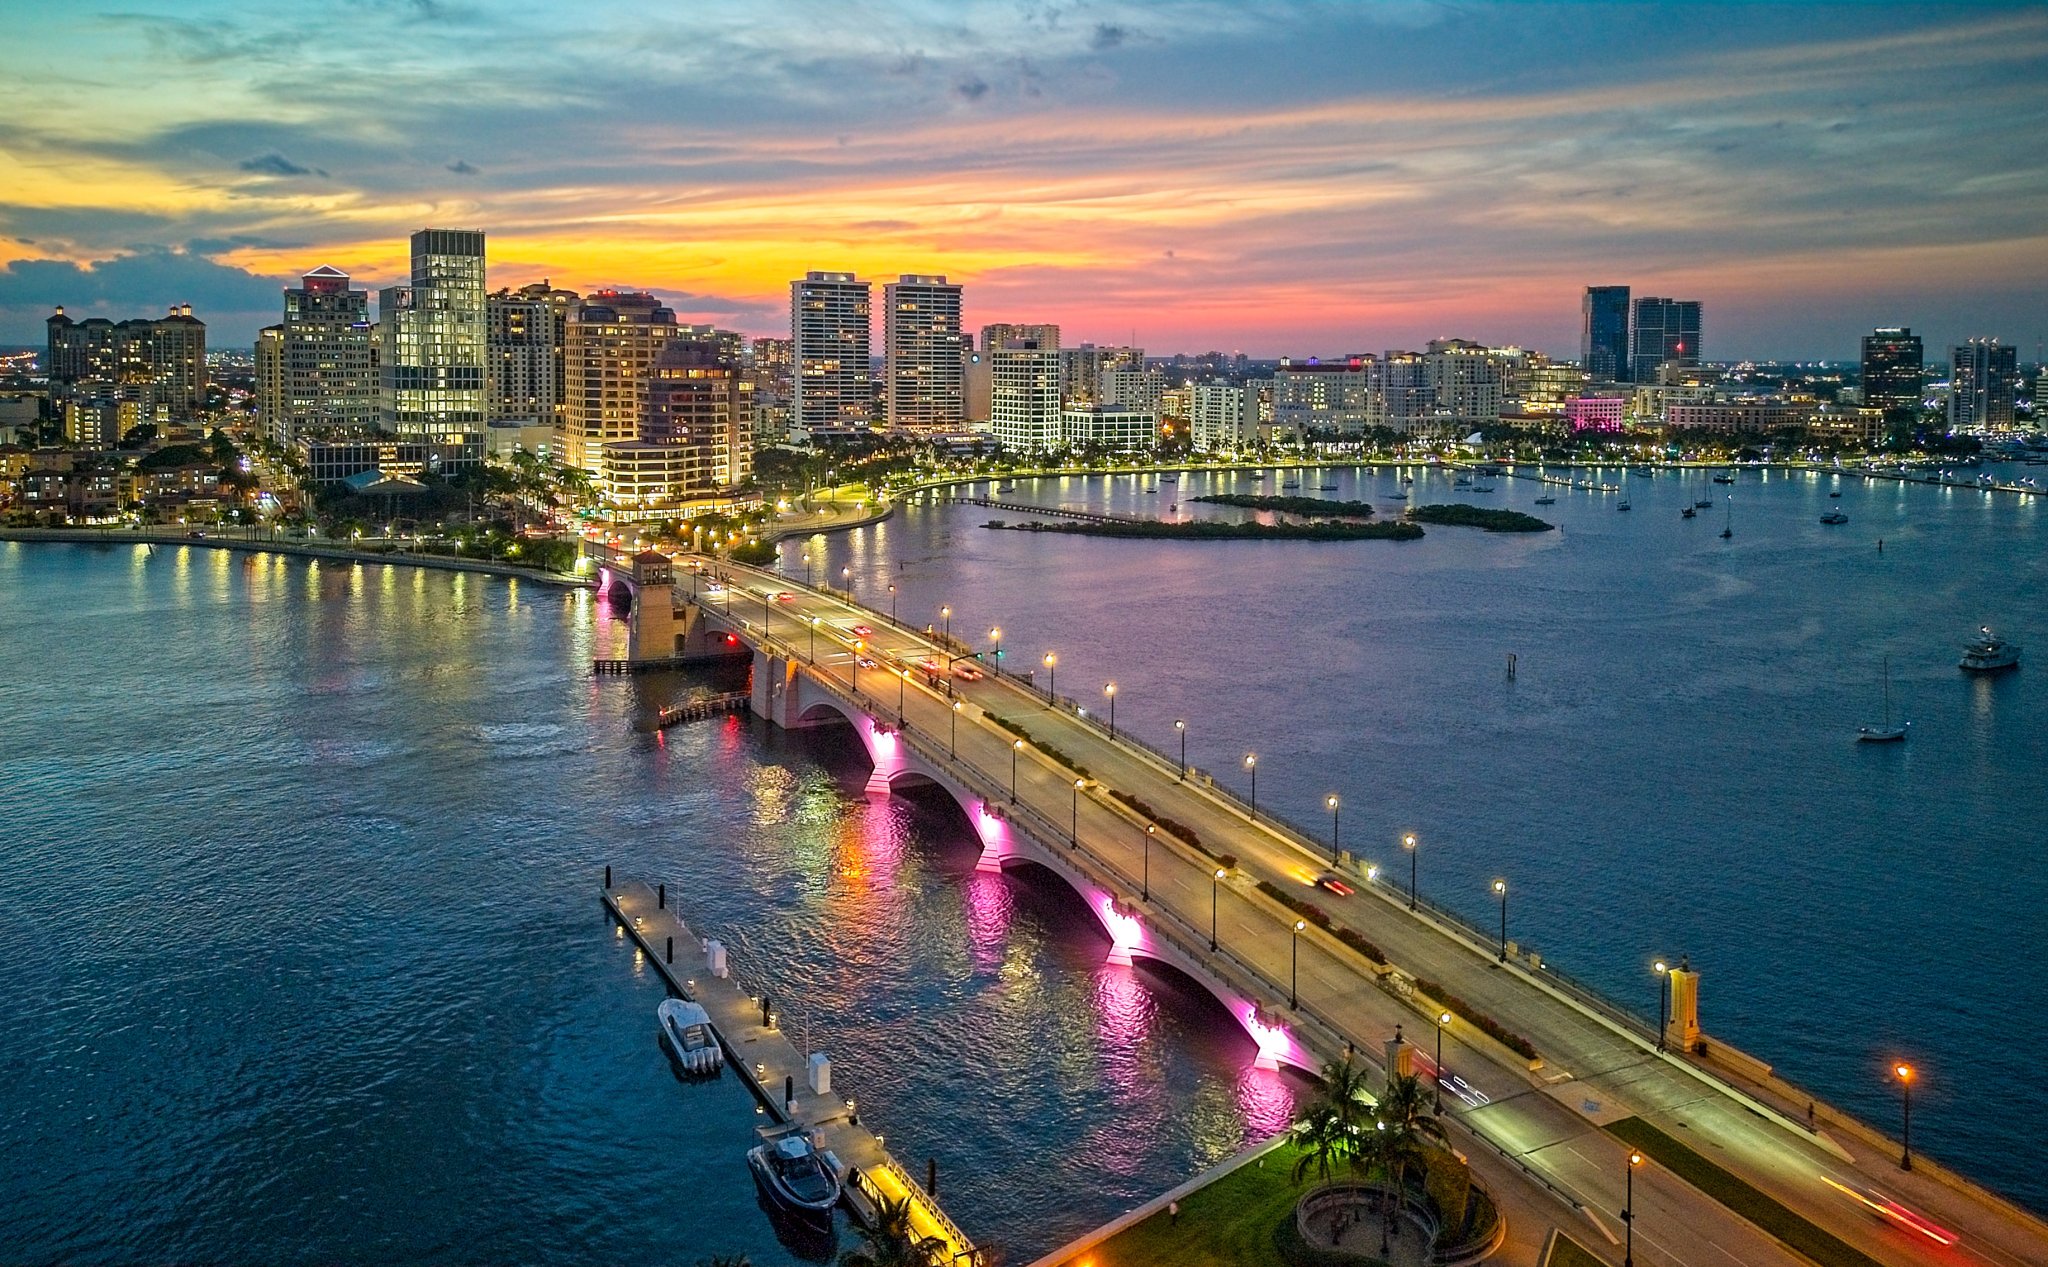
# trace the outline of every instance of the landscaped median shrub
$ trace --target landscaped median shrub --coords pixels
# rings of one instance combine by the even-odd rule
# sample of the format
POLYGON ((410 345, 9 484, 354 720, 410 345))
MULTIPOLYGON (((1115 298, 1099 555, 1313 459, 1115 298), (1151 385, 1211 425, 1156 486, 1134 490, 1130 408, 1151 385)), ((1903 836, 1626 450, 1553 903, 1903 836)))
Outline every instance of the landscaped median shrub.
POLYGON ((1317 905, 1295 896, 1269 881, 1261 880, 1256 884, 1260 891, 1300 915, 1310 923, 1327 930, 1332 927, 1328 914, 1317 905))
POLYGON ((1524 1037, 1504 1027, 1487 1014, 1471 1005, 1436 982, 1418 978, 1415 982, 1415 987, 1525 1059, 1532 1060, 1537 1059, 1537 1052, 1532 1043, 1524 1037))
POLYGON ((997 725, 1023 739, 1027 745, 1083 778, 1092 779, 1092 772, 1059 749, 1035 738, 1021 725, 999 717, 990 717, 997 725))
POLYGON ((1139 815, 1149 820, 1162 831, 1180 839, 1200 851, 1207 853, 1196 830, 1168 817, 1159 814, 1143 799, 1127 792, 1111 789, 1109 795, 1139 815))
POLYGON ((1334 933, 1338 939, 1351 948, 1378 963, 1388 963, 1384 953, 1377 945, 1351 928, 1335 928, 1334 933))

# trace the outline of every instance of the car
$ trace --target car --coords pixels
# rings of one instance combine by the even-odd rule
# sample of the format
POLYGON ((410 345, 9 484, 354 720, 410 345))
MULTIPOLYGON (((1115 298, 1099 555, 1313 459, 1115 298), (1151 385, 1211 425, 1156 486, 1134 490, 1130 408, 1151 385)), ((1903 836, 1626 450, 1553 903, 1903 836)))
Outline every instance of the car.
POLYGON ((1338 896, 1345 897, 1353 896, 1355 888, 1335 871, 1325 871, 1318 876, 1315 882, 1316 887, 1338 896))
POLYGON ((774 601, 782 603, 790 603, 795 601, 795 596, 792 592, 786 591, 781 591, 774 594, 774 601))
POLYGON ((857 666, 861 668, 874 669, 879 667, 878 662, 870 657, 864 656, 857 656, 855 662, 857 666))
POLYGON ((920 661, 920 667, 929 672, 944 672, 944 666, 937 657, 927 656, 920 661))
POLYGON ((981 669, 971 663, 962 662, 956 664, 953 669, 953 675, 964 681, 980 681, 985 675, 981 669))
POLYGON ((864 624, 855 624, 850 627, 852 633, 863 638, 872 637, 874 632, 872 628, 864 624))

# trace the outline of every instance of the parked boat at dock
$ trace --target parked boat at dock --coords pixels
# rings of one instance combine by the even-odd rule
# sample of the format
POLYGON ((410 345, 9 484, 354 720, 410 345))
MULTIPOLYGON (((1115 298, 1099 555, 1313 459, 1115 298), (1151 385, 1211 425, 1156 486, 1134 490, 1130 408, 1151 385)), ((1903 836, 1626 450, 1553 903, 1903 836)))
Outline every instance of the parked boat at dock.
POLYGON ((793 1133, 754 1147, 746 1156, 760 1189, 776 1206, 805 1221, 830 1227, 833 1210, 843 1196, 842 1180, 805 1133, 793 1133))
POLYGON ((692 1074, 710 1074, 721 1070, 724 1061, 723 1050, 705 1008, 691 1001, 671 998, 663 1001, 658 1008, 658 1020, 663 1038, 684 1070, 692 1074))

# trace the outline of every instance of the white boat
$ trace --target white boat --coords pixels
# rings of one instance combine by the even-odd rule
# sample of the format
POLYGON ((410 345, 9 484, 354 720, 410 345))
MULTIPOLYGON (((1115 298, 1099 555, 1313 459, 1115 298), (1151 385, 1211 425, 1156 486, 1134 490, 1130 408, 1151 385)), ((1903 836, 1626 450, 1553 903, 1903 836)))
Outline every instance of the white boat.
POLYGON ((1910 730, 1911 722, 1905 722, 1893 727, 1890 721, 1889 686, 1889 668, 1887 656, 1884 667, 1884 712, 1882 725, 1876 727, 1866 726, 1859 727, 1857 738, 1859 742, 1881 743, 1886 742, 1899 742, 1906 739, 1910 730))
POLYGON ((1980 637, 1966 645, 1958 667, 1969 672, 1995 672, 2018 667, 2020 647, 1992 634, 1988 627, 1980 627, 1980 637))
POLYGON ((842 1180, 806 1134, 796 1133, 759 1145, 749 1151, 746 1158, 760 1188, 777 1206, 801 1219, 828 1227, 832 1224, 832 1212, 842 1196, 842 1180))
POLYGON ((1838 509, 1828 512, 1820 517, 1820 523, 1834 525, 1848 523, 1849 517, 1843 512, 1838 509))
POLYGON ((716 1073, 723 1065, 723 1051, 706 1010, 696 1003, 680 999, 666 999, 658 1007, 658 1020, 663 1037, 686 1072, 694 1074, 716 1073))

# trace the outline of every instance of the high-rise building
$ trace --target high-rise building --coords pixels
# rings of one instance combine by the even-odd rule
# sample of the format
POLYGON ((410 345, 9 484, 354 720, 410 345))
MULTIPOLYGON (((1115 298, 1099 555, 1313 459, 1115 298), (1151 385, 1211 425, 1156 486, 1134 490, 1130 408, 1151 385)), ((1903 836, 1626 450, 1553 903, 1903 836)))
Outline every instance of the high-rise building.
POLYGON ((1501 361, 1492 348, 1471 341, 1452 338, 1431 341, 1424 356, 1424 374, 1435 424, 1461 434, 1499 423, 1502 402, 1501 361))
POLYGON ((1405 435, 1427 430, 1432 422, 1430 407, 1432 398, 1427 375, 1426 356, 1412 352, 1389 350, 1368 364, 1367 381, 1368 393, 1365 425, 1369 428, 1382 428, 1405 435))
POLYGON ((1144 349, 1130 346, 1099 346, 1088 342, 1076 347, 1061 348, 1062 398, 1067 404, 1086 405, 1112 403, 1112 376, 1120 372, 1143 371, 1145 367, 1144 349))
POLYGON ((1628 381, 1630 377, 1629 349, 1630 288, 1626 286, 1595 286, 1586 288, 1582 301, 1581 363, 1593 379, 1601 381, 1628 381))
POLYGON ((302 432, 335 430, 356 431, 375 429, 379 420, 377 359, 367 291, 352 288, 347 273, 324 265, 304 274, 300 288, 285 290, 283 322, 260 331, 256 346, 256 398, 260 425, 280 445, 291 445, 302 432))
POLYGON ((145 423, 190 423, 203 411, 207 386, 205 327, 187 304, 172 307, 164 318, 113 322, 99 317, 74 322, 60 306, 46 322, 48 366, 53 398, 61 402, 88 384, 98 404, 110 397, 117 402, 119 435, 145 423))
POLYGON ((1630 381, 1657 383, 1659 369, 1666 364, 1697 365, 1701 359, 1701 302, 1646 296, 1635 300, 1627 373, 1630 381))
POLYGON ((1965 344, 1953 347, 1951 355, 1951 384, 1948 406, 1948 420, 1950 428, 2009 429, 2014 425, 2016 391, 2018 380, 2016 348, 1993 338, 1972 338, 1965 344))
POLYGON ((1373 358, 1361 354, 1334 361, 1308 360, 1301 363, 1283 359, 1272 378, 1273 424, 1283 435, 1300 438, 1314 432, 1333 432, 1346 435, 1359 434, 1366 425, 1370 394, 1369 369, 1373 358))
POLYGON ((546 279, 514 290, 500 289, 486 299, 488 416, 491 422, 526 421, 560 428, 567 418, 563 387, 565 381, 567 328, 570 315, 582 298, 575 291, 556 289, 546 279))
POLYGON ((488 417, 485 235, 482 231, 428 228, 411 235, 411 285, 381 290, 379 305, 380 416, 382 428, 407 439, 443 442, 483 436, 488 417))
POLYGON ((904 275, 884 286, 884 335, 886 414, 889 425, 920 430, 959 430, 965 423, 965 347, 961 325, 962 288, 940 275, 904 275))
POLYGON ((674 313, 650 293, 605 291, 590 294, 570 312, 565 335, 565 461, 595 476, 602 476, 605 444, 637 439, 646 410, 646 385, 658 355, 678 332, 674 313))
POLYGON ((1061 369, 1057 325, 990 327, 984 330, 984 352, 990 369, 992 434, 1000 446, 1014 453, 1049 452, 1062 446, 1064 433, 1060 391, 1061 369))
POLYGON ((1861 340, 1862 404, 1883 411, 1888 425, 1905 425, 1916 420, 1923 396, 1924 380, 1922 339, 1906 327, 1879 327, 1861 340))
POLYGON ((1258 438, 1258 385, 1211 381, 1191 386, 1188 412, 1192 447, 1199 452, 1229 452, 1252 445, 1258 438))
POLYGON ((794 359, 792 424, 801 429, 868 426, 873 418, 870 286, 850 273, 813 271, 791 285, 792 354, 794 359))

